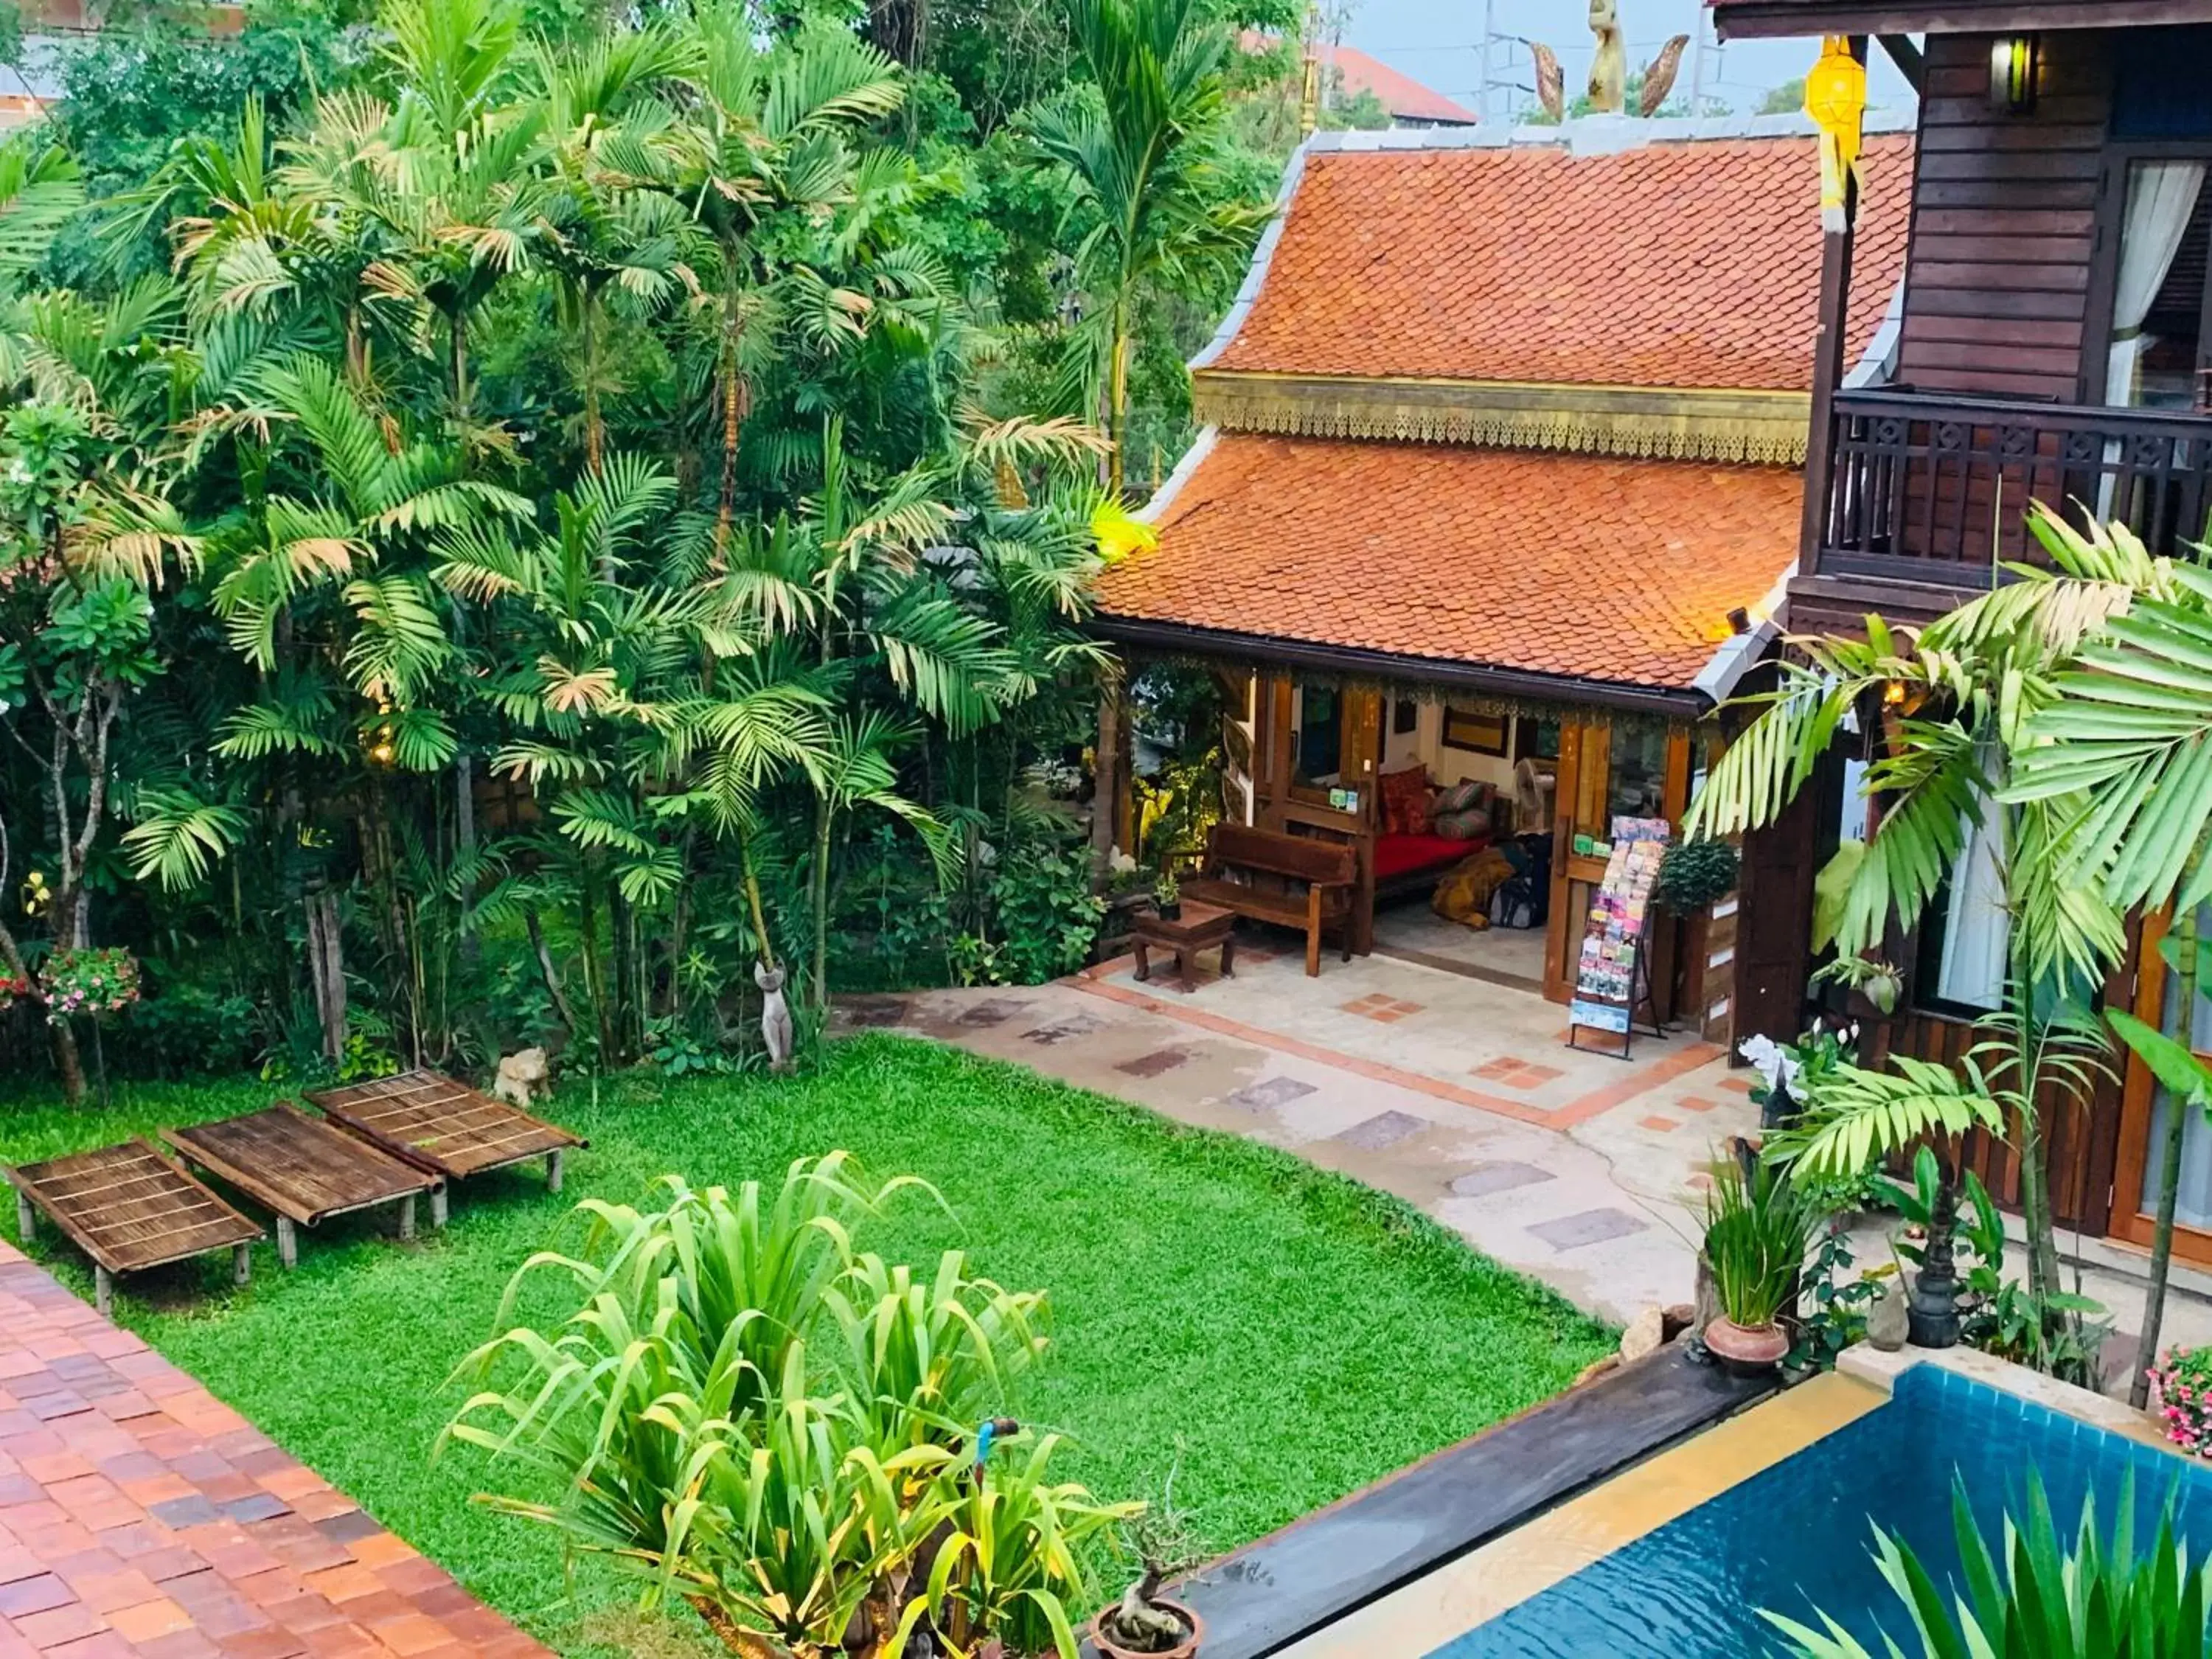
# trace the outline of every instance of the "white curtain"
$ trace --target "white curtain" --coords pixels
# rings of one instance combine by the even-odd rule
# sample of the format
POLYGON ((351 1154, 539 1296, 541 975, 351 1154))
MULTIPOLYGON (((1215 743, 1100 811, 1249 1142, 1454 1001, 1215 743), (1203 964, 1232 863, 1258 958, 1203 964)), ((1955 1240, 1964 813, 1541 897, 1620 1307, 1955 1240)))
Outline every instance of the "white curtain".
POLYGON ((2131 406, 2136 402, 2138 366, 2151 340, 2142 333, 2143 325, 2172 264, 2195 210, 2207 169, 2202 161, 2172 161, 2139 163, 2131 169, 2121 240, 2106 402, 2111 406, 2131 406))
POLYGON ((1985 1009, 2001 1007, 2007 971, 2010 917, 2005 907, 2002 835, 1999 808, 1984 799, 1982 823, 1967 825, 1967 839, 1952 873, 1948 915, 1936 992, 1943 1000, 1985 1009))

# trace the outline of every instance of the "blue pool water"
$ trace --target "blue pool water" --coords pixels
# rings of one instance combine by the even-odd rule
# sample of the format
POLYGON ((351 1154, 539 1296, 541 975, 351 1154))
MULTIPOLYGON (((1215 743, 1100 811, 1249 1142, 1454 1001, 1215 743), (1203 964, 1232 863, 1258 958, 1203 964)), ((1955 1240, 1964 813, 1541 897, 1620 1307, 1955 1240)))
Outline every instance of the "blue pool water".
POLYGON ((2133 1469, 2139 1524, 2149 1525, 2168 1491, 2176 1492, 2178 1523, 2199 1561, 2212 1547, 2212 1469, 2081 1423, 1927 1364, 1905 1372, 1890 1402, 1435 1651, 1429 1659, 1567 1659, 1648 1654, 1674 1659, 1733 1659, 1788 1653, 1787 1645, 1756 1611, 1767 1607, 1819 1630, 1813 1607, 1826 1609, 1879 1654, 1879 1631, 1893 1632, 1908 1653, 1920 1650, 1908 1620, 1871 1560, 1872 1524, 1902 1536, 1942 1581, 1959 1568, 1951 1517, 1952 1472, 1961 1473, 1987 1536, 2031 1468, 2039 1471, 2062 1534, 2071 1538, 2085 1498, 2094 1492, 2100 1520, 2112 1517, 2127 1471, 2133 1469))

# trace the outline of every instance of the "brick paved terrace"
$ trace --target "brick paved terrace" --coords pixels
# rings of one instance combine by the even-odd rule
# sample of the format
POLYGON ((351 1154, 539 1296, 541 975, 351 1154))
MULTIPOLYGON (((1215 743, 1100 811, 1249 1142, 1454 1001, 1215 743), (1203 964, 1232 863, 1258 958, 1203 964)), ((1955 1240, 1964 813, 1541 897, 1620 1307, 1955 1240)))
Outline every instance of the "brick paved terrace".
POLYGON ((0 1659, 125 1659, 137 1654, 154 1659, 532 1659, 549 1651, 514 1627, 132 1334, 115 1327, 12 1247, 0 1243, 0 1659))

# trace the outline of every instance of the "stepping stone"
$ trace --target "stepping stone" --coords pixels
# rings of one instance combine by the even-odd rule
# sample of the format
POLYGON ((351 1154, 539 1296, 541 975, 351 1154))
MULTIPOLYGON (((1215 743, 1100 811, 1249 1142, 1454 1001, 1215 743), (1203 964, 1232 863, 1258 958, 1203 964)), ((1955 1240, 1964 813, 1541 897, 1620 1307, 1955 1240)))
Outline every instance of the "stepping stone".
POLYGON ((960 1014, 955 1022, 963 1027, 984 1028, 997 1025, 1027 1010, 1029 1005, 1024 1000, 994 998, 976 1003, 960 1014))
POLYGON ((1529 1226, 1525 1231, 1559 1252, 1630 1236, 1647 1230, 1648 1224, 1619 1209, 1607 1206, 1529 1226))
POLYGON ((1464 1197, 1480 1197, 1530 1186, 1555 1179, 1555 1173, 1526 1163, 1507 1161, 1482 1164, 1452 1182, 1449 1189, 1454 1194, 1464 1197))
POLYGON ((903 1000, 894 997, 854 998, 839 1005, 839 1009, 846 1024, 854 1028, 880 1029, 896 1026, 903 1023, 906 1012, 903 1000))
POLYGON ((1316 1086, 1287 1076, 1278 1076, 1263 1079, 1233 1092, 1226 1097, 1230 1103, 1251 1109, 1273 1110, 1316 1092, 1316 1086))
POLYGON ((1103 1022, 1098 1017, 1079 1012, 1033 1029, 1023 1034, 1026 1039, 1042 1046, 1053 1046, 1072 1038, 1087 1035, 1099 1029, 1103 1022))
POLYGON ((1155 1078, 1183 1064, 1188 1057, 1187 1052, 1179 1048, 1170 1048, 1152 1052, 1118 1064, 1115 1069, 1126 1074, 1140 1079, 1155 1078))
POLYGON ((1428 1121, 1392 1109, 1358 1122, 1332 1138, 1343 1143, 1365 1150, 1381 1150, 1432 1126, 1428 1121))

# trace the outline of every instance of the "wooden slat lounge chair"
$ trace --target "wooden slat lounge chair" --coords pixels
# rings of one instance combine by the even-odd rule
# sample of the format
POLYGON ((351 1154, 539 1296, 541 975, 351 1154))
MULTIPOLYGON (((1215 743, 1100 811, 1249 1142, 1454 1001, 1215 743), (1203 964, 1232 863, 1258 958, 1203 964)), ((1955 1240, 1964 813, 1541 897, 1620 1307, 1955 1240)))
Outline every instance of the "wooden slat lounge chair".
POLYGON ((27 1243, 35 1232, 36 1212, 42 1212, 94 1262, 97 1305, 103 1315, 111 1310, 114 1275, 140 1271, 225 1248, 233 1249, 235 1282, 245 1285, 250 1277, 250 1244, 265 1236, 263 1229, 139 1138, 124 1143, 11 1169, 7 1176, 16 1189, 20 1231, 27 1243))
MULTIPOLYGON (((307 1097, 338 1127, 449 1184, 491 1170, 543 1157, 550 1191, 561 1191, 564 1150, 589 1144, 580 1137, 429 1069, 421 1069, 332 1090, 310 1092, 307 1097)), ((441 1226, 445 1221, 447 1185, 432 1193, 433 1218, 441 1226)))
POLYGON ((279 1259, 287 1269, 297 1264, 297 1227, 312 1227, 331 1217, 396 1201, 401 1238, 414 1237, 416 1196, 437 1192, 441 1179, 286 1103, 258 1112, 166 1131, 166 1138, 182 1160, 220 1178, 276 1213, 279 1259))

